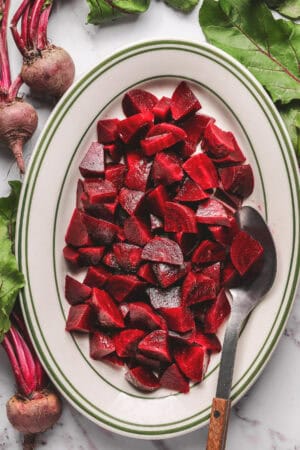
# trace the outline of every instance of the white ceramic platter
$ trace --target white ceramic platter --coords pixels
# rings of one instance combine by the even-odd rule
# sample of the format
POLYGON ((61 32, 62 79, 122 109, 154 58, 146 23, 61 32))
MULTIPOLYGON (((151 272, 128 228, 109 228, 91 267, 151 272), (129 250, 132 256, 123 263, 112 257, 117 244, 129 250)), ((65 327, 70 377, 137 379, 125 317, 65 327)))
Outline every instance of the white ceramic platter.
POLYGON ((65 231, 75 204, 76 183, 79 176, 78 166, 90 142, 96 138, 96 121, 100 118, 122 116, 120 101, 124 92, 133 87, 144 87, 159 95, 169 95, 181 79, 187 80, 201 101, 202 111, 215 117, 219 126, 234 132, 254 171, 255 177, 255 190, 248 202, 260 210, 272 230, 278 256, 278 272, 273 288, 251 316, 240 339, 233 382, 232 395, 233 403, 241 398, 258 377, 275 347, 282 332, 292 306, 299 270, 299 182, 296 162, 288 135, 271 101, 263 89, 244 67, 224 53, 211 46, 179 41, 158 41, 143 43, 119 52, 97 66, 70 89, 54 110, 37 145, 24 183, 18 219, 17 248, 19 264, 26 277, 27 283, 22 295, 22 306, 35 347, 54 384, 77 409, 96 423, 115 432, 135 437, 152 439, 179 435, 203 426, 208 420, 212 398, 215 392, 219 355, 212 358, 206 378, 201 384, 193 386, 189 394, 176 394, 162 389, 148 395, 139 393, 124 380, 123 369, 117 370, 88 358, 88 337, 74 337, 64 330, 68 305, 64 298, 64 279, 68 269, 62 255, 65 231))

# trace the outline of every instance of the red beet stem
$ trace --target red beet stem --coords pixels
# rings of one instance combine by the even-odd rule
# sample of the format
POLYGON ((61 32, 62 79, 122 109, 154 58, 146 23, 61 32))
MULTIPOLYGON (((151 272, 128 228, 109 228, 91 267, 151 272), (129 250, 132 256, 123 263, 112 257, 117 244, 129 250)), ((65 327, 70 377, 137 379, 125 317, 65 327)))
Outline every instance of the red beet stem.
POLYGON ((32 44, 32 47, 36 49, 37 48, 38 30, 40 18, 44 4, 45 0, 35 0, 35 1, 32 7, 28 33, 29 33, 29 40, 32 44))
POLYGON ((46 48, 48 44, 47 32, 48 22, 52 7, 52 1, 49 6, 48 6, 43 10, 41 15, 40 18, 38 29, 37 42, 37 47, 40 51, 46 48))
POLYGON ((21 27, 21 37, 24 43, 25 47, 28 47, 29 45, 28 26, 30 19, 31 8, 31 4, 29 2, 28 5, 26 7, 22 16, 21 27))
POLYGON ((11 85, 8 91, 8 101, 12 101, 17 97, 19 90, 23 83, 23 81, 20 75, 18 75, 11 85))
POLYGON ((24 13, 26 9, 26 8, 30 8, 30 6, 31 0, 23 0, 23 1, 15 13, 11 21, 11 29, 14 40, 18 48, 22 55, 26 55, 27 51, 26 46, 27 42, 26 44, 23 39, 20 35, 17 29, 17 27, 19 20, 24 13))
POLYGON ((8 332, 4 337, 3 342, 2 340, 2 345, 6 352, 10 362, 20 393, 21 393, 26 396, 29 396, 31 392, 26 383, 22 374, 19 363, 17 359, 15 354, 14 349, 10 341, 10 336, 9 338, 8 332))
POLYGON ((23 377, 31 393, 35 391, 36 389, 35 367, 35 363, 30 351, 24 339, 18 331, 12 326, 9 331, 11 338, 13 344, 15 348, 15 353, 17 358, 19 362, 23 377))
POLYGON ((10 0, 6 0, 5 3, 2 0, 0 4, 0 8, 2 15, 1 25, 0 42, 0 48, 1 70, 1 88, 6 91, 9 89, 11 82, 11 78, 9 62, 8 55, 6 35, 7 31, 7 25, 8 15, 10 4, 10 0))

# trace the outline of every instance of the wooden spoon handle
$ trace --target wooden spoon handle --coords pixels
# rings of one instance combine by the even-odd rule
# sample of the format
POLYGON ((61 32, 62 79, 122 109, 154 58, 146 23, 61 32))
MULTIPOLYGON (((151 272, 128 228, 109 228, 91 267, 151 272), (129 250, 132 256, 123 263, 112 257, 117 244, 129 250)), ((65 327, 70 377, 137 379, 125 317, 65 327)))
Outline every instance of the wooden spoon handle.
POLYGON ((208 437, 206 450, 225 450, 227 432, 228 422, 230 410, 231 401, 226 399, 218 398, 214 398, 213 400, 211 413, 210 420, 208 437))

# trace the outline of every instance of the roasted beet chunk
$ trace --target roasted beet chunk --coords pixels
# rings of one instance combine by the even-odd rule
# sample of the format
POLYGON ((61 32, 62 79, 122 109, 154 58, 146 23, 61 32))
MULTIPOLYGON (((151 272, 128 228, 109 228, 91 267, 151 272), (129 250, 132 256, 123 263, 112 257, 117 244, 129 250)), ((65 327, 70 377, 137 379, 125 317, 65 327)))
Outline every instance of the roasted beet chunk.
POLYGON ((113 251, 117 262, 119 266, 127 272, 135 272, 139 266, 141 262, 141 257, 142 249, 137 246, 125 243, 118 243, 113 245, 113 251))
POLYGON ((200 264, 217 262, 220 261, 224 261, 226 257, 226 252, 224 247, 218 243, 207 240, 203 240, 200 244, 196 249, 193 254, 192 258, 192 262, 200 264))
POLYGON ((214 121, 214 119, 208 116, 199 114, 191 117, 184 121, 180 123, 180 127, 186 132, 187 136, 185 143, 185 146, 183 150, 183 155, 187 157, 196 151, 196 147, 200 142, 203 136, 206 127, 210 121, 214 121))
POLYGON ((204 154, 199 153, 193 156, 186 161, 182 166, 186 173, 204 190, 218 187, 219 182, 217 172, 211 160, 204 154))
POLYGON ((151 111, 154 106, 158 101, 157 97, 151 93, 145 90, 139 89, 132 89, 125 94, 122 101, 122 107, 125 115, 128 117, 138 113, 142 113, 144 112, 151 111))
POLYGON ((206 313, 204 321, 204 333, 217 333, 218 329, 222 324, 230 313, 231 308, 224 289, 222 289, 218 295, 216 299, 206 313))
POLYGON ((102 245, 106 245, 111 244, 115 237, 118 231, 118 227, 114 224, 110 222, 92 217, 84 213, 83 220, 84 224, 89 234, 94 241, 102 245))
POLYGON ((188 308, 181 306, 173 308, 166 308, 164 307, 159 309, 160 312, 165 319, 167 323, 168 329, 182 333, 186 332, 194 328, 195 324, 192 314, 188 308))
POLYGON ((159 360, 163 362, 171 362, 172 358, 170 353, 168 341, 168 335, 167 331, 163 330, 156 330, 146 335, 138 344, 138 349, 145 355, 151 358, 159 360))
POLYGON ((252 193, 254 186, 254 182, 253 173, 250 165, 247 164, 243 165, 239 165, 220 169, 220 175, 223 187, 227 191, 240 196, 244 198, 248 197, 252 193))
POLYGON ((114 342, 117 355, 121 357, 134 357, 139 341, 145 336, 145 331, 137 329, 127 329, 114 336, 114 342))
POLYGON ((198 230, 194 211, 190 208, 186 206, 173 202, 166 202, 165 216, 164 221, 165 225, 164 228, 166 232, 178 232, 193 233, 197 233, 198 230))
POLYGON ((153 310, 150 305, 140 302, 133 303, 128 303, 128 308, 129 320, 130 326, 134 328, 141 328, 145 330, 154 330, 158 328, 164 328, 164 322, 162 318, 157 314, 153 310))
POLYGON ((140 191, 132 190, 126 188, 122 188, 120 191, 119 196, 119 202, 123 209, 130 215, 132 215, 136 213, 141 206, 142 200, 144 197, 144 192, 140 191))
POLYGON ((186 82, 184 81, 177 86, 172 96, 171 103, 171 111, 173 119, 177 121, 182 119, 189 115, 194 113, 200 109, 201 105, 197 98, 193 93, 186 82))
POLYGON ((149 210, 155 214, 160 217, 164 217, 165 211, 165 204, 169 197, 168 196, 166 189, 163 185, 160 185, 148 193, 147 198, 147 203, 149 210))
POLYGON ((228 215, 224 207, 218 200, 214 199, 207 199, 200 203, 197 209, 196 214, 196 219, 198 223, 217 225, 230 226, 228 215))
POLYGON ((63 250, 63 255, 66 261, 72 265, 76 266, 79 262, 79 255, 78 251, 69 246, 65 246, 63 250))
POLYGON ((208 361, 208 357, 203 347, 196 345, 184 345, 177 348, 174 352, 175 360, 178 366, 185 376, 191 380, 200 382, 203 378, 207 368, 208 361))
POLYGON ((163 308, 163 307, 168 308, 174 308, 180 306, 181 302, 181 291, 180 287, 176 286, 168 289, 164 289, 150 288, 147 291, 150 298, 151 305, 156 309, 163 308))
POLYGON ((188 176, 184 181, 182 185, 175 198, 176 201, 185 202, 194 202, 198 201, 203 200, 209 197, 209 195, 196 183, 191 179, 188 176))
POLYGON ((80 248, 78 249, 79 255, 79 262, 81 266, 89 266, 98 265, 100 262, 104 253, 105 248, 100 246, 96 247, 90 247, 80 248))
POLYGON ((242 277, 262 256, 263 254, 263 249, 260 243, 251 236, 245 231, 240 231, 233 240, 230 250, 230 255, 232 263, 242 277))
POLYGON ((84 281, 85 284, 90 287, 95 287, 100 288, 104 285, 111 275, 111 273, 107 271, 104 267, 100 266, 96 267, 89 267, 86 275, 84 281))
POLYGON ((184 130, 174 125, 167 123, 163 123, 155 125, 151 128, 147 135, 145 139, 141 141, 141 146, 146 156, 151 156, 161 151, 169 148, 180 142, 183 142, 187 136, 184 130))
POLYGON ((117 194, 117 191, 114 185, 110 181, 99 179, 89 179, 84 181, 84 190, 87 196, 87 200, 89 204, 93 204, 97 203, 114 201, 117 194))
POLYGON ((107 166, 106 165, 105 175, 105 179, 113 184, 118 191, 123 185, 124 178, 127 171, 126 165, 122 164, 112 164, 107 166))
POLYGON ((113 275, 107 280, 106 288, 111 295, 112 295, 114 299, 120 302, 128 298, 128 296, 141 289, 144 287, 144 283, 139 280, 136 276, 132 275, 113 275))
POLYGON ((151 370, 145 367, 138 366, 129 370, 125 375, 126 380, 131 384, 137 389, 143 392, 152 392, 156 390, 160 387, 160 384, 157 377, 151 371, 151 370))
POLYGON ((167 120, 168 116, 169 116, 170 110, 171 99, 167 97, 163 96, 156 104, 153 108, 152 111, 154 115, 156 121, 160 121, 162 122, 166 120, 167 120))
POLYGON ((177 243, 167 238, 155 237, 144 247, 142 254, 142 259, 157 262, 167 263, 175 265, 183 265, 183 255, 179 246, 177 243))
POLYGON ((189 383, 188 381, 183 375, 180 371, 175 363, 174 363, 165 370, 160 379, 160 383, 162 387, 184 393, 188 393, 189 391, 189 383))
POLYGON ((214 299, 217 293, 217 286, 216 281, 211 278, 200 273, 189 272, 183 283, 182 288, 182 300, 184 304, 189 305, 196 303, 202 302, 207 300, 214 299))
POLYGON ((79 167, 80 173, 81 171, 82 176, 87 177, 94 177, 103 175, 105 169, 104 164, 104 153, 103 146, 97 142, 93 142, 90 146, 79 167))
POLYGON ((92 291, 90 287, 86 285, 67 275, 65 281, 65 296, 68 301, 71 305, 75 305, 81 303, 82 303, 91 296, 92 291))
POLYGON ((218 338, 215 334, 205 334, 199 331, 197 331, 193 336, 191 339, 192 342, 202 346, 205 351, 211 353, 219 353, 221 350, 221 344, 218 338))
POLYGON ((91 309, 89 305, 85 304, 75 305, 70 307, 68 316, 66 324, 66 331, 74 331, 87 333, 91 331, 91 309))
POLYGON ((154 263, 153 266, 153 270, 157 280, 162 288, 166 288, 177 282, 179 280, 186 275, 187 271, 191 268, 189 263, 185 263, 181 266, 176 266, 168 264, 162 263, 154 263))
POLYGON ((126 219, 124 223, 124 231, 125 237, 130 243, 135 244, 141 246, 143 246, 152 239, 152 235, 149 229, 145 223, 138 217, 133 216, 126 219))
POLYGON ((97 331, 93 333, 92 333, 90 337, 90 355, 92 359, 99 360, 103 358, 105 356, 114 352, 115 350, 115 346, 113 340, 106 334, 102 332, 97 331))
POLYGON ((111 328, 124 328, 124 322, 120 312, 113 300, 106 291, 94 288, 90 303, 94 310, 97 315, 98 322, 101 326, 111 328))
POLYGON ((141 134, 141 132, 145 135, 147 131, 153 123, 153 115, 150 111, 133 115, 130 117, 119 122, 118 126, 119 130, 119 135, 123 142, 127 144, 139 135, 141 134))
POLYGON ((175 182, 181 181, 183 177, 183 171, 181 167, 181 163, 178 157, 172 154, 168 154, 163 152, 156 154, 152 168, 151 176, 155 184, 169 185, 175 182))
POLYGON ((147 186, 152 164, 152 161, 150 161, 146 158, 142 156, 139 152, 135 151, 130 151, 126 153, 126 158, 128 169, 127 174, 125 178, 125 185, 129 188, 135 190, 142 191, 146 191, 147 186))
POLYGON ((118 136, 118 126, 119 120, 117 119, 104 119, 98 121, 97 126, 98 139, 99 143, 106 144, 108 144, 114 142, 118 136))
POLYGON ((67 231, 65 238, 66 243, 70 245, 75 247, 79 247, 89 245, 90 242, 86 225, 84 222, 84 216, 82 212, 75 208, 69 225, 67 231))

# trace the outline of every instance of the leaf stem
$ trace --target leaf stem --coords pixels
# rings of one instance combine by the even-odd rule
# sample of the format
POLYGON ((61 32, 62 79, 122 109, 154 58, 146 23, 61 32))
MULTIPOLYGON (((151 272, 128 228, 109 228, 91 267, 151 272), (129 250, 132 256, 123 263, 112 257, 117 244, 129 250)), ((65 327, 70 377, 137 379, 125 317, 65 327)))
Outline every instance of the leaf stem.
POLYGON ((10 5, 10 0, 5 0, 5 2, 2 0, 0 4, 1 6, 0 8, 2 13, 2 17, 0 27, 1 25, 0 42, 0 53, 2 78, 1 81, 1 86, 4 91, 6 91, 9 89, 11 82, 11 78, 9 60, 8 56, 7 41, 7 26, 8 16, 10 5))
POLYGON ((32 7, 28 33, 30 42, 32 43, 32 47, 35 49, 39 48, 38 47, 37 42, 38 30, 40 18, 44 4, 44 0, 35 0, 35 1, 32 7))
POLYGON ((52 1, 42 12, 40 19, 38 28, 37 47, 40 51, 46 48, 48 44, 47 32, 48 22, 52 7, 52 1))
POLYGON ((25 43, 22 37, 19 33, 17 29, 17 26, 20 19, 23 15, 26 9, 30 4, 32 0, 23 0, 21 4, 15 13, 11 21, 11 29, 14 40, 19 50, 23 56, 25 56, 27 52, 27 51, 26 47, 27 43, 25 43))

